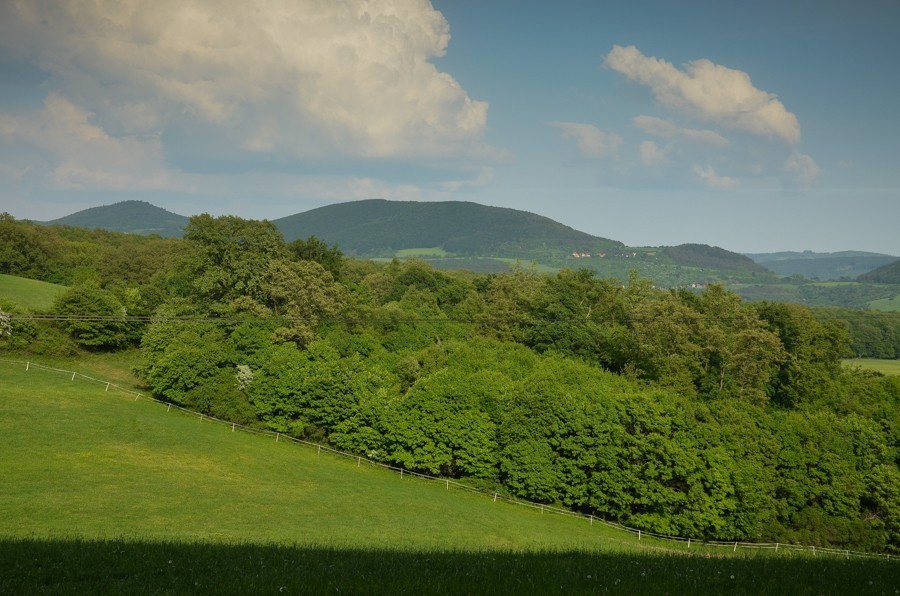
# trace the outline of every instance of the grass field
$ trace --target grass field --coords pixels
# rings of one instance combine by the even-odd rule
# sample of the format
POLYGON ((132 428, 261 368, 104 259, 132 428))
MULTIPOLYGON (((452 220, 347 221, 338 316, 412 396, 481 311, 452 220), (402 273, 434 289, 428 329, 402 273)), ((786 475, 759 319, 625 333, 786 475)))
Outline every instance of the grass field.
POLYGON ((63 286, 35 280, 28 279, 10 275, 0 274, 0 299, 7 299, 25 308, 37 311, 45 311, 49 309, 58 295, 64 292, 67 288, 63 286))
POLYGON ((396 257, 401 259, 417 257, 428 258, 436 258, 447 257, 449 253, 447 253, 442 247, 433 247, 431 248, 419 248, 401 249, 396 252, 396 257))
POLYGON ((873 310, 893 312, 900 312, 900 295, 893 298, 887 298, 873 301, 869 303, 869 308, 873 310))
MULTIPOLYGON (((790 594, 851 593, 893 594, 900 563, 881 559, 849 559, 786 553, 731 554, 731 549, 696 548, 643 538, 576 518, 549 514, 428 481, 411 478, 282 440, 240 432, 159 404, 63 374, 0 362, 0 593, 115 593, 134 592, 273 593, 279 591, 310 593, 754 593, 790 594)), ((94 362, 92 370, 113 369, 122 364, 94 362)))
POLYGON ((869 359, 856 358, 844 360, 845 365, 853 366, 857 366, 863 369, 876 371, 886 375, 900 375, 900 359, 889 360, 887 359, 869 359))

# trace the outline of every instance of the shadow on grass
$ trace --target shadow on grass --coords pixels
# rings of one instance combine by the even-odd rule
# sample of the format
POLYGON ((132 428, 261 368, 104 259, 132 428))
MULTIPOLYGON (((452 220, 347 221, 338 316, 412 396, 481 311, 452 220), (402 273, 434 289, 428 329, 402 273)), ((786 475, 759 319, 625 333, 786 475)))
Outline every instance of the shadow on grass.
POLYGON ((883 560, 771 556, 741 557, 707 557, 676 555, 602 554, 580 552, 424 551, 305 546, 167 542, 132 540, 31 539, 0 539, 0 594, 107 594, 112 593, 321 594, 605 594, 895 594, 900 563, 883 560))

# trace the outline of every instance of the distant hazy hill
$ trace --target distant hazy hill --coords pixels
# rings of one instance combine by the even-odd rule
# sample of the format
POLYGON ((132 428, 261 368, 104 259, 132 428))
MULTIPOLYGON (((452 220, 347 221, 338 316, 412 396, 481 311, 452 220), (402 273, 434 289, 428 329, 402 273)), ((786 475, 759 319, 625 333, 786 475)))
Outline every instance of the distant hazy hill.
POLYGON ((163 237, 181 237, 189 218, 168 211, 143 201, 128 200, 110 205, 91 208, 54 220, 42 223, 63 225, 93 229, 98 228, 115 231, 137 234, 157 234, 163 237))
POLYGON ((678 246, 662 248, 662 252, 677 264, 681 265, 705 268, 710 268, 730 270, 742 270, 764 272, 766 268, 754 262, 751 258, 716 247, 700 244, 683 244, 678 246))
POLYGON ((874 270, 859 276, 857 279, 864 282, 888 284, 900 284, 900 258, 895 260, 874 270))
POLYGON ((535 251, 609 251, 625 248, 622 243, 581 232, 545 217, 515 209, 491 207, 469 202, 401 202, 381 200, 364 200, 327 206, 273 221, 289 241, 314 235, 330 243, 337 243, 345 253, 358 256, 392 256, 397 250, 426 247, 439 247, 448 252, 459 255, 496 256, 526 256, 535 251))
POLYGON ((810 279, 831 280, 843 278, 853 278, 878 268, 897 259, 897 257, 878 253, 855 251, 847 251, 831 253, 806 252, 787 252, 748 254, 747 256, 777 274, 786 276, 799 275, 810 279))

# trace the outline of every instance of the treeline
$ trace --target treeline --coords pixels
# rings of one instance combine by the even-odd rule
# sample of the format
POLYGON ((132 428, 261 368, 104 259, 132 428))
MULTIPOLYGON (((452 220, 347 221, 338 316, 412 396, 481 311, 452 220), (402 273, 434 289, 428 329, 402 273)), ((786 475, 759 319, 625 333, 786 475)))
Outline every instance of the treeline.
MULTIPOLYGON (((56 332, 88 349, 111 349, 139 343, 145 356, 139 372, 157 396, 218 417, 330 443, 342 449, 417 471, 462 478, 528 499, 558 504, 652 531, 701 538, 780 541, 875 550, 900 549, 900 474, 898 468, 900 381, 840 366, 851 340, 846 316, 821 317, 799 304, 749 303, 716 285, 701 293, 662 290, 634 276, 625 284, 581 271, 544 275, 522 268, 503 274, 447 273, 415 261, 380 264, 343 258, 339 250, 314 238, 286 243, 272 223, 205 215, 191 218, 184 240, 172 245, 165 262, 144 281, 76 284, 58 300, 56 311, 72 315, 56 332), (120 316, 135 308, 153 311, 153 322, 145 325, 120 316), (102 313, 110 319, 82 320, 74 315, 102 313)), ((42 331, 21 327, 1 342, 23 348, 21 337, 37 337, 42 331)))

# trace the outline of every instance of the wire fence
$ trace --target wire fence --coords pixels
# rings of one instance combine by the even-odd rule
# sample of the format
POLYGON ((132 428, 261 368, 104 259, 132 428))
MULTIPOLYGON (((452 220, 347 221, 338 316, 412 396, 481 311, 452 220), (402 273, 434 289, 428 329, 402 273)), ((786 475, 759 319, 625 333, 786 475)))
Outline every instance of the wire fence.
POLYGON ((635 535, 639 541, 648 538, 676 543, 688 547, 705 547, 730 549, 735 553, 738 549, 761 550, 771 550, 777 552, 802 552, 814 555, 900 560, 900 556, 886 553, 870 553, 840 549, 773 542, 760 543, 737 541, 720 541, 700 540, 657 533, 630 527, 595 516, 553 506, 520 499, 510 495, 486 491, 454 480, 428 475, 374 460, 368 457, 341 451, 325 445, 300 439, 280 432, 256 428, 223 420, 170 403, 121 386, 109 381, 99 379, 73 371, 64 370, 27 361, 0 359, 0 364, 24 366, 26 371, 34 369, 66 376, 71 381, 79 379, 103 386, 106 393, 111 389, 133 397, 135 401, 143 399, 165 406, 168 411, 175 410, 200 420, 231 428, 232 432, 240 431, 254 435, 272 437, 276 442, 285 441, 316 449, 317 454, 326 453, 356 461, 357 466, 364 464, 389 470, 399 474, 400 478, 409 477, 427 480, 445 485, 446 489, 455 488, 482 495, 493 500, 534 509, 543 513, 579 518, 593 525, 597 524, 635 535))

